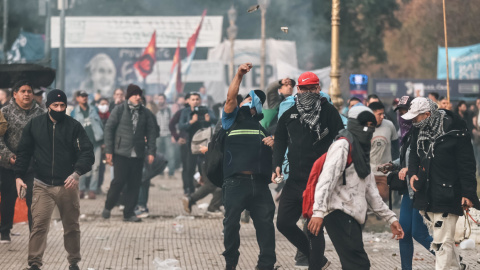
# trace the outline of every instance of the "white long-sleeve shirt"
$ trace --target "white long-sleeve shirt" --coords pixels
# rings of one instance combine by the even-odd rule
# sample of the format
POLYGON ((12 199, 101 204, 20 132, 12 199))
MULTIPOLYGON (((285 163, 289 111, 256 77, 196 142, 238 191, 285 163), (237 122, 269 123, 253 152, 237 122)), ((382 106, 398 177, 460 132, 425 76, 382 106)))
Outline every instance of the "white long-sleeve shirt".
POLYGON ((329 148, 322 172, 319 177, 315 192, 315 200, 313 208, 313 217, 318 217, 323 218, 335 210, 340 210, 356 219, 362 225, 365 221, 367 207, 385 220, 390 225, 397 220, 395 213, 389 209, 380 196, 376 184, 373 174, 369 174, 365 179, 361 179, 356 172, 353 163, 345 170, 346 181, 346 185, 343 185, 343 172, 345 169, 348 157, 349 145, 348 141, 342 139, 334 142, 329 148))

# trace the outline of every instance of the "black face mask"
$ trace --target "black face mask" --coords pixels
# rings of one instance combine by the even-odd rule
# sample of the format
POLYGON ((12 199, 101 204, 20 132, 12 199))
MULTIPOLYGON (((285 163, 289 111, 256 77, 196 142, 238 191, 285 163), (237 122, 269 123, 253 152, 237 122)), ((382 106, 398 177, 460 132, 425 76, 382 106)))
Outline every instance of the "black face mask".
POLYGON ((60 122, 64 119, 66 114, 66 110, 60 111, 60 112, 50 109, 49 114, 55 121, 60 122))

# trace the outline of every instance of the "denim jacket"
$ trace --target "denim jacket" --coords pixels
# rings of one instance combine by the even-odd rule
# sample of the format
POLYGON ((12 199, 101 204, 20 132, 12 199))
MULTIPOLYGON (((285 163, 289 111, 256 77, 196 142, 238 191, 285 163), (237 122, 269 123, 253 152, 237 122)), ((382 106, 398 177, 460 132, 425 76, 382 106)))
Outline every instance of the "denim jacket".
MULTIPOLYGON (((104 136, 103 125, 102 121, 99 116, 96 107, 90 105, 88 108, 89 112, 89 116, 94 134, 96 142, 103 140, 104 136)), ((79 122, 85 127, 85 120, 82 112, 80 106, 76 106, 72 112, 71 117, 75 119, 79 122)))

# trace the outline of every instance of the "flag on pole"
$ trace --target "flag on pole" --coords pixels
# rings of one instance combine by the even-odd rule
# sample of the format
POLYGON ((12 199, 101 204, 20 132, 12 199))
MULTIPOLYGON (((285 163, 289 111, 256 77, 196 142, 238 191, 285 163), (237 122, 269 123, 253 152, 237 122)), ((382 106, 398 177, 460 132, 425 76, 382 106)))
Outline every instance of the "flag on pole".
POLYGON ((141 76, 145 79, 148 75, 152 73, 154 65, 156 61, 156 32, 155 30, 148 45, 142 55, 137 61, 134 65, 134 66, 139 72, 141 76))
POLYGON ((187 76, 189 73, 191 64, 195 54, 197 41, 203 22, 205 16, 208 10, 204 10, 202 14, 201 20, 195 32, 189 39, 186 46, 187 54, 187 58, 183 59, 184 65, 181 64, 179 46, 178 47, 173 60, 171 71, 171 77, 168 85, 165 91, 166 99, 173 100, 174 98, 174 88, 178 93, 182 93, 183 87, 181 80, 181 76, 187 76))

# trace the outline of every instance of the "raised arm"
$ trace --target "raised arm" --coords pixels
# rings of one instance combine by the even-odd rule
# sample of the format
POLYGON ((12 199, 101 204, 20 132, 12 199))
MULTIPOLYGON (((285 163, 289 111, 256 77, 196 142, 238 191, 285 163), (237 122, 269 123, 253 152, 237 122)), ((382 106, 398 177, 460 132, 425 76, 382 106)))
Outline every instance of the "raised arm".
POLYGON ((232 113, 238 105, 237 102, 237 97, 239 90, 240 85, 244 75, 250 71, 252 67, 252 63, 246 63, 241 65, 240 66, 237 72, 230 85, 228 90, 226 102, 224 108, 224 112, 227 113, 232 113))

